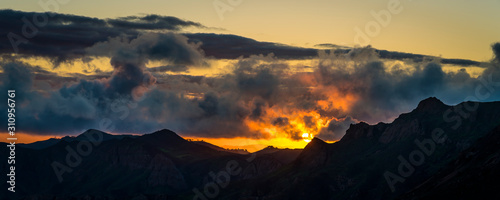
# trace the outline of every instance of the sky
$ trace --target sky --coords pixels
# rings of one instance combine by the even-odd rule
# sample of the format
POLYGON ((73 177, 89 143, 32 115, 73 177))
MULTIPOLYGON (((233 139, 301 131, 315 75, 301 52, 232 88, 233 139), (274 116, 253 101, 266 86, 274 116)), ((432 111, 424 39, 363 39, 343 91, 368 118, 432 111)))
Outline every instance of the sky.
MULTIPOLYGON (((62 1, 46 9, 35 1, 31 3, 6 0, 0 8, 0 91, 16 89, 16 102, 19 142, 30 142, 69 135, 77 135, 88 129, 97 129, 114 134, 145 134, 161 129, 171 129, 186 138, 203 140, 228 148, 245 148, 254 151, 269 145, 285 148, 303 148, 314 136, 329 142, 339 141, 352 124, 363 122, 371 124, 390 122, 402 113, 412 111, 422 99, 435 96, 447 104, 456 104, 466 100, 487 101, 500 101, 500 27, 497 22, 500 14, 494 10, 500 3, 496 1, 352 1, 145 1, 139 3, 131 1, 62 1)), ((7 121, 7 116, 0 116, 0 121, 7 121)), ((3 142, 7 133, 1 133, 3 142)), ((8 109, 2 103, 0 109, 8 109)))
MULTIPOLYGON (((355 28, 365 29, 367 24, 377 19, 370 12, 379 13, 389 9, 389 0, 378 0, 374 1, 360 0, 343 1, 339 0, 324 0, 302 1, 278 0, 271 1, 259 0, 235 0, 231 1, 219 0, 198 1, 194 0, 147 0, 139 2, 130 0, 118 1, 102 1, 92 0, 84 1, 68 0, 66 4, 60 4, 58 11, 63 13, 102 18, 113 18, 141 14, 155 14, 173 16, 183 19, 198 22, 207 26, 225 29, 227 33, 239 35, 262 41, 267 41, 299 46, 311 47, 316 44, 327 43, 351 46, 364 43, 355 42, 354 38, 357 34, 355 28)), ((382 27, 378 34, 370 39, 369 44, 377 48, 398 51, 454 58, 460 58, 484 61, 491 58, 489 46, 492 42, 498 40, 500 29, 498 25, 500 0, 469 1, 465 0, 445 0, 441 1, 423 0, 398 0, 402 11, 396 14, 391 13, 391 19, 386 27, 382 27)), ((38 4, 38 0, 17 1, 13 0, 4 0, 1 7, 26 11, 45 11, 43 7, 38 4)))

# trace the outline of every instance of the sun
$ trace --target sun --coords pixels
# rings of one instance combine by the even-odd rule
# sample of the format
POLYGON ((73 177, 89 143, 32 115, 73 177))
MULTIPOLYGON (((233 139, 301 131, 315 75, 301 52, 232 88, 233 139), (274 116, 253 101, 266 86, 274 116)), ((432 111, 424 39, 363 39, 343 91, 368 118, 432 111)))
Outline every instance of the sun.
POLYGON ((303 133, 302 136, 303 140, 308 143, 310 142, 312 137, 313 137, 313 135, 308 133, 303 133))

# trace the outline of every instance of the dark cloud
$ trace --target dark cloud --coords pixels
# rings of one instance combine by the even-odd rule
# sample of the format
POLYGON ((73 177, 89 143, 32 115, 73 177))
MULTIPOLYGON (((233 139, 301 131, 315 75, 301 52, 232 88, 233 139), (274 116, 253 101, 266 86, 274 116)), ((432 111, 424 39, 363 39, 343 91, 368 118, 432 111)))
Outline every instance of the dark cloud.
MULTIPOLYGON (((387 121, 391 119, 399 113, 410 111, 419 101, 431 96, 436 96, 446 102, 452 104, 464 101, 466 97, 475 95, 474 89, 478 82, 478 79, 472 77, 463 69, 457 72, 444 72, 442 68, 441 64, 433 62, 417 64, 411 68, 403 68, 397 65, 390 68, 381 61, 377 60, 373 60, 372 56, 363 55, 365 57, 358 58, 354 57, 355 65, 350 67, 346 64, 328 65, 320 65, 315 72, 315 79, 320 81, 318 85, 330 89, 334 89, 340 92, 340 96, 355 95, 357 98, 349 111, 348 115, 358 120, 374 123, 381 121, 387 121)), ((484 71, 483 76, 489 76, 485 74, 493 74, 498 70, 494 65, 484 71)), ((491 100, 499 99, 500 93, 496 92, 488 99, 491 100)))
POLYGON ((198 103, 199 107, 203 110, 205 115, 208 116, 213 116, 218 114, 218 110, 219 104, 218 100, 216 96, 212 94, 207 94, 201 102, 198 103))
POLYGON ((235 59, 241 57, 249 57, 252 55, 267 55, 272 53, 279 58, 301 59, 310 58, 317 56, 318 49, 296 47, 270 42, 262 42, 247 38, 235 35, 203 33, 198 33, 194 34, 184 34, 193 42, 202 43, 201 47, 205 52, 206 55, 210 57, 225 59, 235 59))
POLYGON ((255 120, 260 118, 261 117, 265 114, 265 108, 266 104, 264 100, 258 99, 257 99, 253 101, 254 106, 251 113, 250 118, 255 120))
POLYGON ((126 38, 120 37, 112 38, 107 41, 97 43, 93 46, 86 49, 86 54, 89 56, 105 56, 109 57, 114 56, 117 54, 122 54, 123 59, 136 60, 140 60, 139 62, 145 63, 147 61, 163 61, 170 62, 177 65, 204 65, 203 60, 204 56, 198 45, 190 43, 188 43, 188 38, 182 35, 171 33, 160 34, 156 33, 141 33, 136 38, 129 40, 126 38))
POLYGON ((492 49, 495 57, 493 58, 496 59, 497 62, 500 62, 500 43, 496 43, 492 45, 492 49))
POLYGON ((400 52, 391 51, 383 50, 378 50, 378 49, 374 51, 377 52, 381 58, 399 60, 410 60, 417 63, 422 62, 424 62, 430 60, 439 60, 440 63, 445 64, 450 64, 462 66, 480 66, 482 62, 472 61, 474 60, 460 59, 452 59, 440 58, 432 56, 425 55, 400 52))
MULTIPOLYGON (((3 72, 1 89, 11 89, 16 90, 16 122, 19 127, 22 127, 23 132, 32 133, 57 133, 62 130, 67 131, 72 131, 84 128, 92 120, 94 108, 88 105, 88 100, 73 96, 66 98, 59 93, 52 93, 49 98, 40 93, 33 87, 33 83, 36 71, 36 68, 25 64, 17 63, 11 63, 2 65, 3 72)), ((6 109, 5 105, 1 105, 0 109, 6 109)), ((4 119, 6 117, 2 116, 0 118, 4 119)))
POLYGON ((16 100, 22 102, 26 99, 30 97, 26 91, 30 91, 33 84, 33 78, 34 76, 32 72, 35 68, 29 67, 21 63, 8 63, 2 65, 3 74, 2 75, 2 86, 0 87, 2 91, 13 90, 17 91, 17 96, 16 100))
POLYGON ((315 47, 322 48, 337 49, 351 49, 350 47, 339 45, 328 43, 324 43, 320 44, 317 44, 313 46, 315 47))
POLYGON ((315 119, 311 116, 305 116, 303 117, 304 125, 309 128, 313 128, 316 124, 315 119))
POLYGON ((325 49, 333 49, 331 50, 323 50, 327 53, 334 53, 338 55, 341 55, 347 58, 351 58, 364 51, 368 48, 377 54, 380 58, 387 59, 400 60, 411 61, 417 63, 434 60, 439 62, 443 64, 449 64, 463 66, 481 66, 482 63, 476 61, 464 59, 450 59, 442 58, 420 54, 407 53, 401 52, 384 50, 376 49, 370 46, 362 48, 354 48, 333 44, 326 43, 324 44, 318 44, 314 46, 325 49))
POLYGON ((96 45, 88 49, 88 53, 97 53, 109 56, 114 70, 109 76, 102 78, 95 78, 83 77, 79 81, 69 82, 56 89, 41 92, 33 87, 33 81, 45 82, 43 78, 38 81, 36 77, 42 74, 49 77, 45 79, 57 79, 55 74, 51 74, 41 68, 18 63, 3 63, 2 88, 12 88, 18 90, 19 109, 21 114, 17 115, 21 125, 26 132, 42 134, 66 134, 91 128, 102 129, 101 124, 102 119, 112 119, 122 126, 113 131, 120 132, 130 130, 142 131, 149 128, 159 128, 158 123, 143 122, 135 124, 131 127, 133 117, 129 117, 138 100, 147 93, 156 82, 155 78, 144 65, 151 60, 166 60, 176 63, 186 64, 200 62, 203 56, 196 48, 186 43, 188 38, 173 33, 160 35, 151 33, 142 34, 137 38, 129 41, 116 38, 96 45), (125 118, 129 119, 124 123, 125 118))
POLYGON ((264 99, 270 99, 275 92, 276 92, 278 87, 280 83, 279 76, 278 78, 276 73, 275 75, 270 68, 254 69, 242 68, 238 68, 235 72, 237 86, 239 90, 246 95, 253 97, 256 96, 260 97, 264 99))
MULTIPOLYGON (((172 17, 155 15, 139 16, 132 16, 114 19, 102 19, 73 15, 53 13, 48 13, 26 12, 10 10, 0 10, 0 34, 7 36, 0 39, 0 54, 8 54, 13 53, 16 49, 18 54, 25 56, 39 56, 51 58, 57 63, 83 57, 86 53, 84 49, 92 46, 99 42, 107 41, 108 39, 120 36, 125 38, 132 39, 137 37, 141 30, 170 30, 174 31, 179 30, 184 27, 194 27, 205 28, 201 24, 172 17)), ((151 51, 161 51, 161 49, 151 51)))
POLYGON ((275 119, 272 123, 273 125, 278 126, 288 126, 289 124, 289 119, 285 117, 279 117, 275 119))
POLYGON ((179 30, 183 27, 188 27, 193 26, 191 27, 207 28, 201 24, 195 22, 182 20, 178 18, 170 16, 150 15, 144 16, 134 16, 122 17, 115 19, 107 19, 106 22, 114 27, 127 29, 146 30, 179 30))
POLYGON ((80 16, 59 14, 55 13, 43 13, 27 12, 8 10, 0 10, 0 31, 2 35, 7 35, 0 40, 0 53, 11 54, 17 49, 17 53, 26 56, 39 56, 48 57, 58 61, 63 61, 80 57, 85 54, 84 48, 94 45, 96 42, 105 41, 110 37, 116 37, 122 34, 133 33, 137 31, 131 30, 120 30, 107 27, 105 20, 94 18, 80 16), (47 24, 38 24, 43 26, 38 26, 33 23, 33 16, 47 16, 47 24), (31 38, 27 38, 23 31, 23 27, 32 34, 31 38), (14 43, 16 48, 11 44, 14 43))
POLYGON ((340 140, 345 134, 350 125, 358 122, 354 120, 350 117, 344 117, 346 118, 336 119, 332 119, 329 123, 327 127, 322 129, 317 136, 318 137, 323 139, 324 140, 333 141, 340 140))
POLYGON ((152 72, 188 72, 188 67, 184 65, 165 65, 167 66, 150 67, 148 70, 152 72))
MULTIPOLYGON (((235 137, 266 138, 270 137, 265 128, 275 127, 277 132, 295 140, 301 140, 304 132, 312 133, 316 136, 326 140, 338 140, 352 122, 363 121, 373 123, 390 120, 402 112, 408 112, 417 105, 418 101, 429 96, 436 96, 446 103, 457 103, 463 101, 466 97, 475 93, 475 85, 480 82, 477 78, 471 77, 465 69, 455 72, 445 72, 439 63, 412 64, 408 67, 398 66, 389 66, 372 55, 359 54, 351 60, 354 64, 343 63, 327 64, 321 61, 312 66, 313 72, 295 72, 275 57, 256 56, 244 59, 234 64, 232 73, 215 77, 176 75, 155 76, 145 65, 149 58, 149 52, 139 48, 112 48, 109 54, 114 71, 107 76, 101 77, 83 76, 77 81, 70 81, 61 87, 50 90, 43 95, 33 87, 33 81, 43 81, 36 78, 39 74, 48 73, 39 68, 17 63, 3 64, 2 88, 21 88, 19 96, 25 96, 24 100, 19 102, 19 126, 29 133, 46 134, 63 134, 76 133, 89 128, 103 129, 100 125, 102 119, 110 119, 113 123, 113 132, 134 133, 144 133, 163 128, 168 128, 187 135, 206 137, 235 137), (336 104, 348 96, 356 97, 346 103, 351 105, 336 104), (330 121, 318 130, 318 120, 330 121), (346 107, 322 105, 320 101, 346 107), (249 126, 250 121, 263 127, 249 126), (297 128, 296 123, 303 123, 303 129, 297 128)), ((499 64, 491 64, 481 76, 486 78, 490 75, 497 80, 499 64)), ((500 100, 500 94, 495 90, 486 100, 500 100)), ((125 47, 135 42, 129 41, 121 41, 125 47)))

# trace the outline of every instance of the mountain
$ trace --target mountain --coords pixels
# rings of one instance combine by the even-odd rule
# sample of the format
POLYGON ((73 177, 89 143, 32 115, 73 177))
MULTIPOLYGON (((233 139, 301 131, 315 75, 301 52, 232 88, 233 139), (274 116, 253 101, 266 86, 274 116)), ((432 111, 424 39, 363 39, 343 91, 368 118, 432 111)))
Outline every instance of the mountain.
POLYGON ((222 151, 234 153, 241 154, 251 154, 245 149, 228 149, 217 146, 204 141, 192 141, 195 143, 200 145, 205 146, 218 151, 222 151))
MULTIPOLYGON (((201 188, 212 181, 211 174, 227 168, 228 163, 237 163, 241 169, 239 173, 231 177, 234 180, 244 180, 263 176, 283 166, 295 158, 298 153, 293 153, 285 159, 281 159, 275 156, 250 154, 245 155, 223 151, 219 151, 197 143, 188 141, 171 131, 166 129, 139 136, 117 136, 94 130, 88 130, 76 137, 69 137, 16 147, 16 180, 17 184, 14 196, 10 193, 0 193, 0 199, 84 199, 105 198, 120 199, 141 198, 152 199, 175 198, 179 199, 188 198, 192 193, 193 188, 201 188)), ((8 148, 1 148, 0 152, 4 155, 8 154, 8 148)), ((1 163, 0 168, 8 172, 6 163, 1 163)), ((6 183, 5 175, 0 180, 6 183)))
MULTIPOLYGON (((402 114, 391 123, 381 123, 374 125, 370 125, 363 122, 350 126, 345 135, 340 141, 332 144, 326 143, 316 138, 307 145, 295 161, 288 166, 268 175, 264 178, 245 182, 246 188, 233 187, 234 192, 228 192, 228 196, 221 199, 376 199, 394 199, 412 190, 430 178, 450 163, 454 161, 466 150, 500 124, 500 102, 479 103, 475 102, 466 102, 453 106, 446 105, 436 98, 429 98, 420 102, 416 109, 408 113, 402 114)), ((482 185, 481 181, 470 184, 482 185)))
MULTIPOLYGON (((454 106, 446 105, 438 99, 433 97, 421 101, 415 109, 398 117, 392 122, 372 125, 362 122, 351 125, 342 139, 335 143, 327 143, 316 137, 303 149, 281 149, 269 147, 251 154, 242 154, 226 151, 214 145, 185 140, 174 132, 166 129, 139 136, 115 136, 96 130, 89 130, 76 137, 69 137, 16 147, 16 193, 0 193, 0 199, 232 199, 376 199, 425 199, 448 198, 465 199, 480 197, 489 198, 498 196, 496 189, 499 185, 496 180, 500 177, 500 102, 464 102, 454 106)), ((0 148, 2 155, 8 155, 8 148, 0 148)), ((8 166, 3 162, 0 168, 6 171, 8 166)), ((7 176, 1 176, 0 181, 6 182, 7 176)))
POLYGON ((500 199, 500 193, 498 193, 500 173, 500 126, 498 126, 470 147, 461 153, 458 158, 451 162, 443 169, 420 185, 400 198, 401 199, 441 199, 445 198, 450 199, 500 199))
POLYGON ((284 148, 286 149, 277 148, 273 146, 269 146, 265 148, 254 153, 257 155, 262 156, 269 156, 279 161, 283 164, 287 164, 292 162, 293 161, 299 156, 302 151, 302 149, 294 149, 284 148))
POLYGON ((17 145, 19 146, 32 149, 41 149, 49 147, 61 141, 71 142, 72 141, 77 141, 86 140, 85 136, 84 138, 85 133, 89 132, 101 132, 99 133, 103 135, 103 141, 111 140, 116 139, 121 139, 125 137, 136 137, 132 135, 113 135, 97 130, 93 129, 89 129, 84 133, 76 137, 70 136, 66 136, 62 138, 59 139, 55 138, 51 138, 47 140, 39 141, 27 144, 21 144, 17 145))

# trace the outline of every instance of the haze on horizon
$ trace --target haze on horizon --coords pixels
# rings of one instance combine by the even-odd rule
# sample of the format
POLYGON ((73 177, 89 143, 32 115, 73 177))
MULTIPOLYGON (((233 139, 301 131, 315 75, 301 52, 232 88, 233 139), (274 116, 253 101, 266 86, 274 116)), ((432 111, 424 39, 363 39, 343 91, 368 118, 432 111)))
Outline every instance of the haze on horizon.
MULTIPOLYGON (((57 136, 75 135, 92 128, 116 134, 143 134, 166 128, 174 131, 187 138, 203 139, 224 147, 250 147, 254 150, 269 145, 280 147, 299 148, 304 147, 312 136, 328 141, 339 140, 351 124, 363 121, 370 123, 389 122, 402 113, 411 111, 420 100, 434 95, 449 105, 459 103, 476 94, 475 86, 485 78, 492 77, 496 81, 500 76, 499 55, 500 27, 496 25, 498 1, 466 2, 397 1, 400 12, 392 13, 387 25, 380 24, 369 11, 391 13, 387 1, 372 1, 359 6, 361 1, 314 1, 307 3, 299 1, 243 1, 233 4, 217 3, 232 11, 218 12, 212 1, 197 3, 193 1, 144 2, 140 4, 125 1, 120 4, 121 9, 113 9, 116 5, 106 2, 99 5, 92 1, 81 2, 73 1, 60 6, 57 14, 45 13, 35 0, 32 4, 8 0, 2 6, 0 12, 0 26, 3 37, 0 43, 1 89, 16 89, 20 138, 30 142, 57 136), (34 36, 22 41, 13 50, 10 32, 23 37, 23 16, 30 20, 37 16, 48 15, 47 22, 38 28, 34 36), (355 45, 356 26, 365 31, 365 24, 379 23, 380 31, 369 37, 371 47, 363 47, 347 50, 348 54, 319 49, 344 50, 355 45), (407 58, 380 56, 377 49, 410 53, 407 58), (465 59, 446 63, 440 57, 465 59), (421 59, 418 54, 434 56, 421 59), (481 61, 471 65, 469 60, 481 61)), ((499 101, 500 96, 492 95, 483 101, 499 101)))

